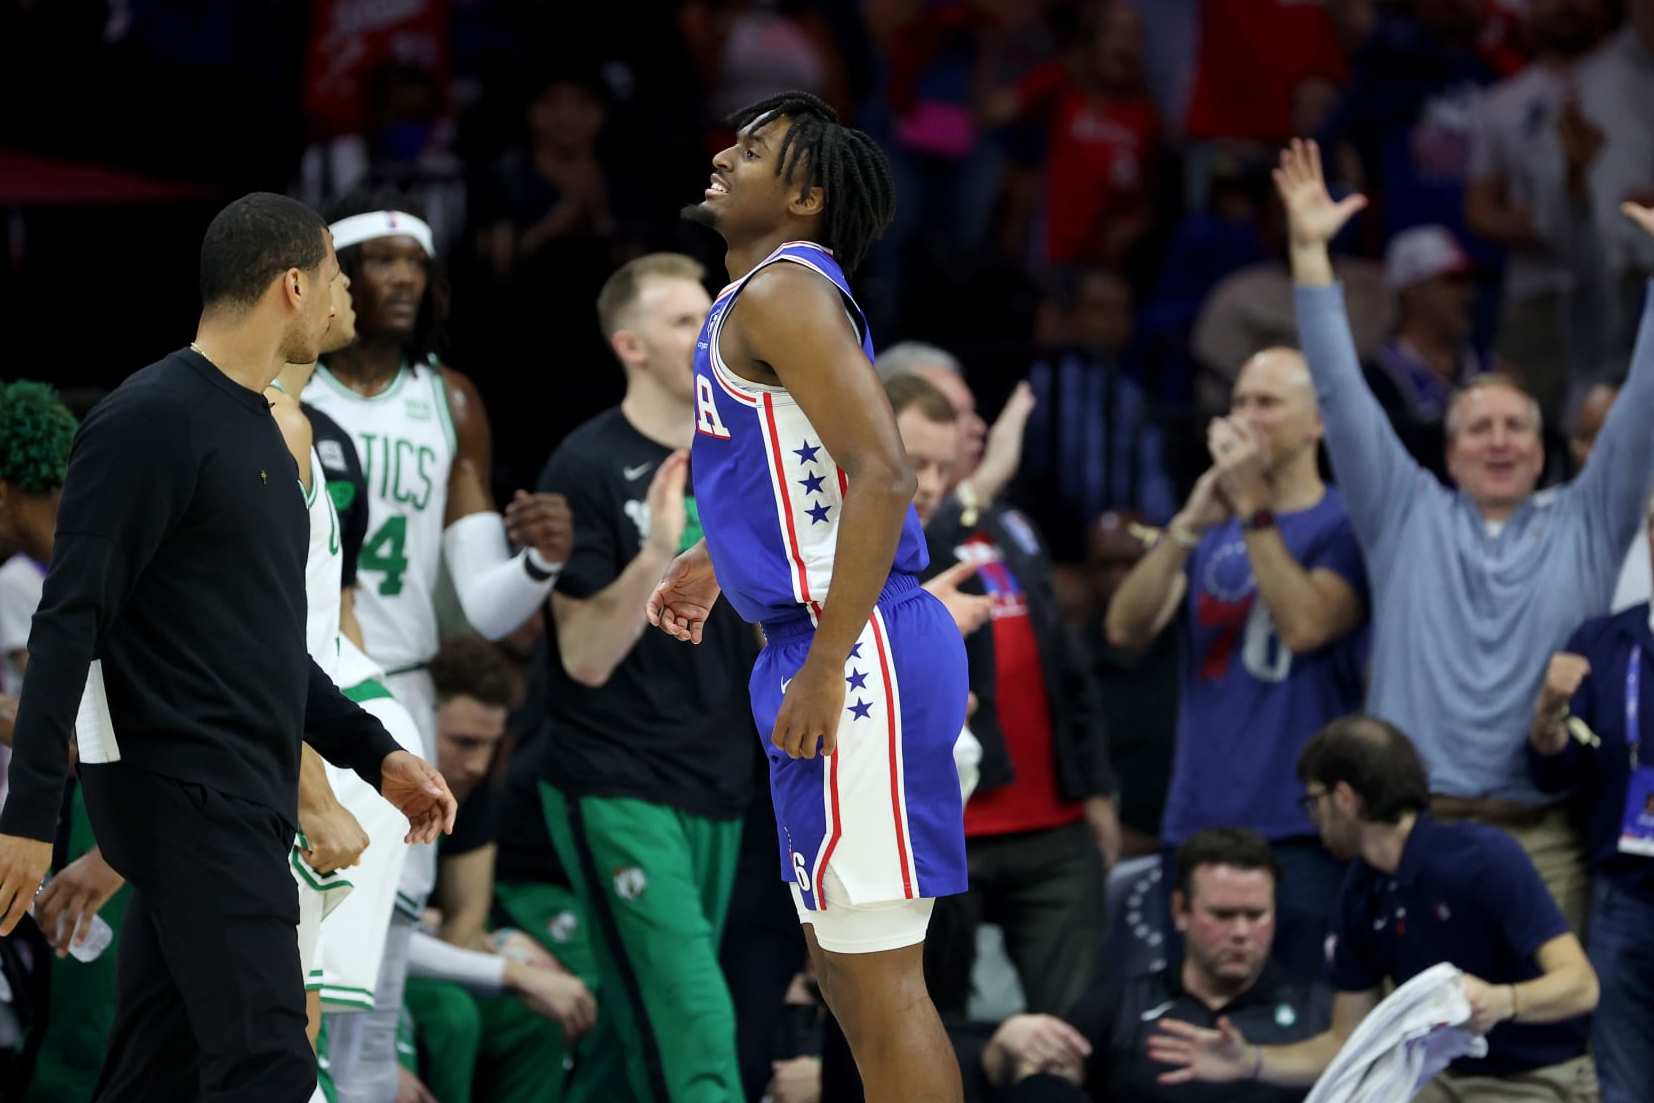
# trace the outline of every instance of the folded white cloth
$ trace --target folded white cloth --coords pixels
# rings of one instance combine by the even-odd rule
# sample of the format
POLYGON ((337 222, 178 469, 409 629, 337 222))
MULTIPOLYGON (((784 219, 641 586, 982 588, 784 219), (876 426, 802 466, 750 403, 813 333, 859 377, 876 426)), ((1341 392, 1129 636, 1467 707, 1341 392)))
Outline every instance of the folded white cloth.
POLYGON ((1304 1103, 1405 1103, 1453 1060, 1461 1056, 1482 1057, 1487 1054, 1487 1039, 1463 1029, 1473 1013, 1463 991, 1461 971, 1443 962, 1414 977, 1391 994, 1363 1019, 1318 1081, 1304 1103))

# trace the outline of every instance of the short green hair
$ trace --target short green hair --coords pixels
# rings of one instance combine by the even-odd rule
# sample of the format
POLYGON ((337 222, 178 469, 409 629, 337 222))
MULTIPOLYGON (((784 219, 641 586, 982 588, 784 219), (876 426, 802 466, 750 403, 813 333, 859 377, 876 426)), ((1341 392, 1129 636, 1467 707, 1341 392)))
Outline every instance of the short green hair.
POLYGON ((16 486, 25 494, 44 495, 58 490, 65 480, 70 448, 77 426, 76 419, 49 385, 31 381, 0 383, 0 478, 16 486))

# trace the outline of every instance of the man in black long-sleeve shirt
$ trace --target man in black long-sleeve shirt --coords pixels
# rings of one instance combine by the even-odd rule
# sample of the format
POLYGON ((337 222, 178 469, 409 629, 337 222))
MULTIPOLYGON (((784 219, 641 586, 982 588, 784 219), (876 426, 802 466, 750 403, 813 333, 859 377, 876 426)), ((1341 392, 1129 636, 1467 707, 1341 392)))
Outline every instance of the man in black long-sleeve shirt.
POLYGON ((326 759, 353 768, 410 818, 410 841, 428 841, 452 825, 454 802, 437 772, 399 748, 378 722, 341 695, 306 653, 303 573, 309 529, 295 466, 261 392, 286 362, 312 360, 332 318, 330 287, 339 270, 324 223, 300 203, 262 192, 234 202, 211 222, 201 247, 202 314, 195 343, 132 376, 88 415, 72 449, 52 559, 29 642, 31 662, 16 722, 9 796, 0 817, 0 935, 12 931, 47 869, 72 733, 94 828, 106 858, 136 889, 122 931, 116 1022, 96 1096, 101 1101, 184 1099, 302 1103, 315 1087, 296 943, 297 899, 286 865, 294 835, 301 733, 326 759))

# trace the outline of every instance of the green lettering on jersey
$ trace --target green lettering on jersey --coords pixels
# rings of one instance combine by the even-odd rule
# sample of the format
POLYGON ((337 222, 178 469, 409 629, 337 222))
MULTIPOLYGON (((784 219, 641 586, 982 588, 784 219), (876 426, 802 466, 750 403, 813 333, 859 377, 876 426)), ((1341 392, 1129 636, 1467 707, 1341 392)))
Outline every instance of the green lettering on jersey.
POLYGON ((378 591, 381 596, 395 596, 403 590, 403 579, 409 566, 405 548, 407 521, 404 515, 395 515, 386 519, 364 545, 359 555, 358 571, 383 572, 378 591))
POLYGON ((435 451, 428 446, 418 445, 403 439, 397 439, 387 447, 393 448, 394 468, 390 498, 398 504, 407 506, 416 511, 423 511, 432 499, 433 487, 428 468, 435 463, 435 451))

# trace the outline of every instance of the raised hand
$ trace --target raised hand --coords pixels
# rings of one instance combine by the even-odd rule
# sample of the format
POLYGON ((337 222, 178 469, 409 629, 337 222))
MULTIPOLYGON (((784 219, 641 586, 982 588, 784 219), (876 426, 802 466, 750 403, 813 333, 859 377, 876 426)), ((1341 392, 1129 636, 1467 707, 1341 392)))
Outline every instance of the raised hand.
POLYGON ((1025 380, 1017 384, 986 436, 986 444, 981 460, 971 478, 981 503, 991 502, 1014 476, 1020 463, 1026 425, 1036 403, 1032 388, 1025 380))
POLYGON ((676 555, 680 550, 680 545, 687 520, 687 513, 684 496, 688 469, 688 452, 680 450, 672 453, 658 466, 652 478, 645 500, 648 511, 649 525, 646 543, 657 552, 666 556, 676 555))
POLYGON ((1239 515, 1246 516, 1269 506, 1273 497, 1268 475, 1265 455, 1257 436, 1239 418, 1216 418, 1209 427, 1208 443, 1224 498, 1239 515))
POLYGON ((704 540, 674 559, 648 599, 645 612, 649 623, 677 639, 695 644, 701 643, 705 624, 721 591, 704 540))
POLYGON ((1289 146, 1281 152, 1279 165, 1271 173, 1288 216, 1289 238, 1293 247, 1323 246, 1333 238, 1348 220, 1367 205, 1366 197, 1355 193, 1336 203, 1326 188, 1318 146, 1313 140, 1293 139, 1289 146))

